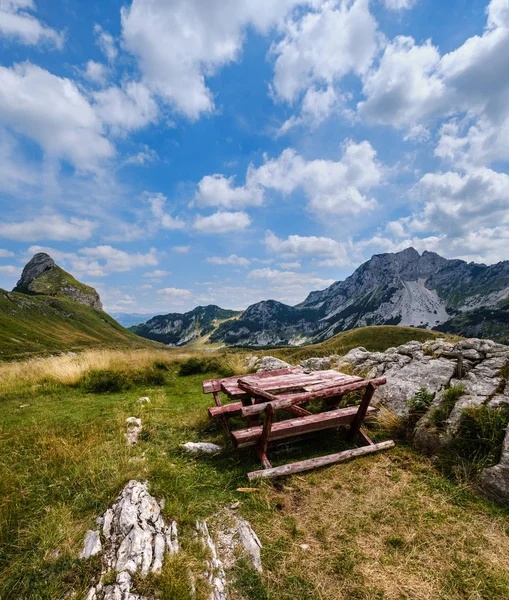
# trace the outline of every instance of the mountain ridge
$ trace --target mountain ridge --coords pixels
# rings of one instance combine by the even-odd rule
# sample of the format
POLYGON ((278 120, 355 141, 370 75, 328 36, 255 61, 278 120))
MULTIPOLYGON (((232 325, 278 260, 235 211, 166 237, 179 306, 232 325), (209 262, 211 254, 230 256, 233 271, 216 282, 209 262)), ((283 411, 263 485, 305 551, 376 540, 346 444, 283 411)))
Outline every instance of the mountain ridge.
MULTIPOLYGON (((421 254, 411 246, 400 252, 377 254, 362 264, 346 279, 334 283, 324 290, 313 291, 299 304, 292 306, 273 300, 264 300, 251 305, 237 317, 219 324, 209 335, 210 342, 234 346, 264 347, 299 346, 324 341, 339 333, 359 327, 382 325, 397 325, 440 330, 468 336, 481 336, 486 335, 498 341, 509 341, 509 309, 504 303, 509 297, 509 260, 492 265, 479 264, 458 259, 447 259, 434 252, 425 251, 421 254)), ((177 345, 186 344, 183 338, 177 345)))

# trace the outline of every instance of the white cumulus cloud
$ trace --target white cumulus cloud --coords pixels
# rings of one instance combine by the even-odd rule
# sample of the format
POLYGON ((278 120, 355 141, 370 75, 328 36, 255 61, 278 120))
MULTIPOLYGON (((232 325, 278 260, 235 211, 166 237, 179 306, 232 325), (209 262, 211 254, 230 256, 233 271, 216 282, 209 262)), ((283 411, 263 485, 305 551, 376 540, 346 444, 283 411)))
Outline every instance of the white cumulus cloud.
POLYGON ((60 215, 41 215, 35 218, 19 222, 0 222, 0 237, 13 240, 30 242, 42 240, 65 241, 71 241, 75 240, 82 241, 91 237, 93 230, 97 227, 97 223, 87 219, 82 219, 74 217, 66 218, 60 215))
POLYGON ((35 12, 36 8, 35 3, 31 0, 3 0, 0 4, 0 35, 10 38, 27 45, 37 45, 43 43, 49 44, 59 49, 63 48, 64 40, 64 34, 47 26, 27 11, 35 12))
POLYGON ((194 224, 194 228, 205 233, 229 233, 243 230, 251 224, 251 219, 247 213, 241 211, 235 212, 219 211, 209 216, 198 215, 195 219, 194 224))

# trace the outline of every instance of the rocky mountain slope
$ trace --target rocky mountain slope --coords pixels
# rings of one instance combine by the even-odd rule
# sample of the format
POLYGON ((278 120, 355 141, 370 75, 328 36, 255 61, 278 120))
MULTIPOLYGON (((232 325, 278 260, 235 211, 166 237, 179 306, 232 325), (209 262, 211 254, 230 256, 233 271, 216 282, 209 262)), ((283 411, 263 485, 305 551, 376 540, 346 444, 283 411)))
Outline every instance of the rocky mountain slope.
POLYGON ((73 276, 57 266, 51 257, 45 253, 38 253, 30 260, 24 268, 21 277, 13 291, 28 294, 39 294, 47 296, 60 297, 64 296, 80 304, 99 310, 103 308, 99 295, 95 289, 76 280, 73 276))
POLYGON ((299 345, 322 341, 338 333, 354 328, 373 325, 399 325, 443 330, 448 332, 494 338, 498 341, 509 340, 509 326, 507 314, 507 303, 509 296, 509 260, 490 266, 446 259, 432 252, 418 253, 413 247, 400 252, 376 255, 362 265, 347 279, 335 283, 325 290, 313 292, 300 304, 294 307, 270 300, 251 305, 238 319, 221 324, 210 336, 210 340, 236 346, 264 346, 299 345))
POLYGON ((240 312, 221 308, 214 305, 199 306, 187 313, 172 313, 156 316, 141 324, 130 327, 131 331, 143 337, 173 346, 181 346, 203 338, 208 339, 221 323, 237 316, 240 312))
POLYGON ((102 303, 96 290, 83 284, 55 264, 47 254, 39 253, 24 268, 21 278, 12 293, 0 289, 0 359, 25 357, 33 355, 74 350, 90 347, 141 347, 154 346, 153 342, 140 338, 124 328, 102 310, 102 303))

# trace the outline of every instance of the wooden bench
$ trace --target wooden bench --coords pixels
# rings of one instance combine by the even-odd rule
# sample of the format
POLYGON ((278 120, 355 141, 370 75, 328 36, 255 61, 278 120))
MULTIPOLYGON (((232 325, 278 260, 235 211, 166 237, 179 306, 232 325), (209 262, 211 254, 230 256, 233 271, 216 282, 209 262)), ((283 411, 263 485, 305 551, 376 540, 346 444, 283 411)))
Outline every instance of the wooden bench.
POLYGON ((270 372, 203 382, 203 391, 214 395, 216 406, 209 408, 209 417, 222 421, 226 433, 230 434, 235 448, 255 447, 265 470, 248 473, 249 479, 260 477, 274 477, 308 470, 392 447, 395 443, 391 441, 374 444, 361 428, 365 416, 377 410, 369 405, 377 386, 385 384, 385 378, 365 380, 357 376, 348 375, 331 370, 307 373, 300 366, 270 372), (297 439, 305 435, 349 424, 349 439, 360 435, 366 446, 323 457, 311 459, 273 468, 267 457, 267 447, 271 445, 297 439), (359 405, 338 409, 338 405, 345 394, 364 389, 364 395, 359 405), (247 419, 247 428, 230 432, 228 418, 241 417, 247 419), (314 400, 322 400, 324 412, 313 414, 304 407, 314 400), (273 422, 277 411, 290 412, 294 418, 273 422), (218 392, 224 392, 229 398, 239 400, 223 406, 218 392), (264 419, 262 426, 257 422, 261 414, 264 419))

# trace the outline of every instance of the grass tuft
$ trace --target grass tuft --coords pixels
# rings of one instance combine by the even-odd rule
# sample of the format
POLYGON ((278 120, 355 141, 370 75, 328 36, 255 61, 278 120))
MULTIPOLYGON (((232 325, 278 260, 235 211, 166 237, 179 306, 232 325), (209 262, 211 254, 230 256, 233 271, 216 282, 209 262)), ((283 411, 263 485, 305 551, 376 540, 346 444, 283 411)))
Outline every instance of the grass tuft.
POLYGON ((430 415, 430 422, 438 429, 442 429, 445 425, 457 401, 465 393, 465 388, 460 385, 452 386, 445 391, 440 406, 435 409, 430 415))

